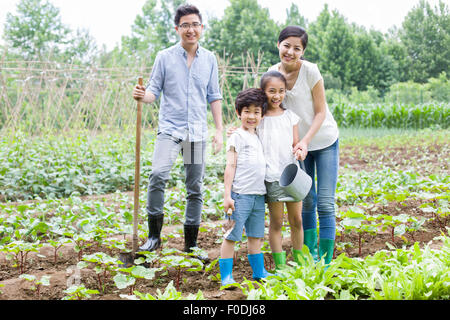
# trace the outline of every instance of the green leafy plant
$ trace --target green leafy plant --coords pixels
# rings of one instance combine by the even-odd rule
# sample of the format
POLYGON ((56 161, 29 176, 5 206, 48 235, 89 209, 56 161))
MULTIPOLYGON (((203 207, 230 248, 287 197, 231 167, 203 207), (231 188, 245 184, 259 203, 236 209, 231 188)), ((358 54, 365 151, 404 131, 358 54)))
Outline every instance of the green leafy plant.
POLYGON ((87 267, 87 262, 91 262, 95 265, 94 269, 97 275, 98 288, 102 292, 104 292, 106 284, 108 277, 117 272, 117 269, 120 262, 119 260, 108 255, 102 252, 97 252, 90 255, 84 255, 81 262, 78 263, 77 266, 80 269, 87 267))
POLYGON ((34 275, 26 274, 22 274, 18 277, 24 279, 31 282, 32 284, 31 290, 36 291, 36 295, 39 300, 40 298, 40 294, 41 286, 50 286, 50 276, 43 276, 38 280, 36 276, 34 275))
POLYGON ((130 299, 149 300, 203 300, 205 299, 202 292, 198 290, 197 294, 190 294, 184 298, 181 293, 175 288, 172 280, 170 282, 162 293, 160 289, 157 289, 156 296, 149 293, 141 293, 138 291, 134 291, 135 296, 126 297, 130 299))
POLYGON ((81 261, 83 254, 83 250, 93 245, 92 241, 93 239, 91 234, 86 234, 82 233, 80 234, 73 232, 67 232, 63 235, 70 237, 72 242, 75 244, 74 249, 78 254, 78 260, 81 261))
POLYGON ((199 259, 187 257, 186 254, 179 251, 175 249, 170 249, 168 250, 164 249, 162 253, 167 255, 160 259, 161 264, 166 264, 167 268, 171 267, 175 268, 176 272, 175 279, 176 286, 176 290, 179 291, 180 282, 182 275, 182 270, 191 271, 198 271, 203 269, 203 263, 199 259), (179 255, 174 255, 171 253, 176 253, 179 255))
POLYGON ((344 232, 348 232, 355 231, 358 235, 358 239, 359 249, 358 254, 361 255, 362 249, 362 242, 364 234, 368 234, 375 235, 377 231, 376 226, 372 223, 375 219, 369 215, 366 215, 363 209, 353 206, 346 212, 341 215, 342 219, 339 226, 343 227, 344 232))
POLYGON ((98 290, 88 289, 82 284, 80 285, 74 285, 63 291, 63 292, 67 294, 67 295, 62 298, 62 300, 80 300, 87 299, 91 298, 91 294, 99 294, 98 290))
POLYGON ((69 243, 70 241, 70 239, 64 238, 60 238, 56 240, 50 239, 47 242, 47 244, 54 248, 54 263, 58 262, 57 261, 57 251, 65 244, 69 243))
POLYGON ((143 279, 150 280, 154 279, 156 272, 161 271, 163 268, 146 268, 142 266, 138 265, 137 266, 133 266, 129 268, 120 268, 118 273, 113 278, 114 282, 118 289, 124 289, 130 286, 130 296, 133 291, 136 283, 136 279, 143 279))
POLYGON ((25 272, 28 254, 31 252, 37 252, 42 245, 38 242, 31 243, 22 241, 14 241, 7 244, 3 246, 2 251, 6 253, 6 259, 10 260, 12 259, 14 263, 13 267, 19 267, 19 273, 22 274, 25 272))

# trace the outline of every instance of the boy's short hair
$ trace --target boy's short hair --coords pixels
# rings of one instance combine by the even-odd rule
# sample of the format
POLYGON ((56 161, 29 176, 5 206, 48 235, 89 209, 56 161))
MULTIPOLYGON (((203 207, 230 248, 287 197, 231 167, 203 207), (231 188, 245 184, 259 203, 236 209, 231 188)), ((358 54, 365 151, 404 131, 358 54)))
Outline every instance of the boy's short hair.
POLYGON ((198 9, 198 8, 193 5, 188 4, 184 4, 179 6, 176 11, 174 21, 176 26, 178 26, 180 21, 181 17, 192 14, 196 14, 199 18, 201 23, 202 21, 202 17, 198 9))
POLYGON ((267 109, 267 97, 263 90, 259 88, 250 88, 240 92, 237 96, 235 102, 235 107, 238 115, 241 115, 242 109, 251 105, 253 105, 257 107, 261 107, 262 111, 262 115, 264 115, 267 109))

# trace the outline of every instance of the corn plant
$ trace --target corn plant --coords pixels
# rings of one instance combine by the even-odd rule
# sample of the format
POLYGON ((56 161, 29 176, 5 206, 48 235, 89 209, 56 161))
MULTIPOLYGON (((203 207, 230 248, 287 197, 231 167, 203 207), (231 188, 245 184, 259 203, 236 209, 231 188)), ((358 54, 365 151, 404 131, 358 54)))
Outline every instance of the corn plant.
POLYGON ((430 127, 436 125, 446 128, 450 127, 450 109, 447 103, 434 103, 418 104, 414 105, 389 103, 379 104, 347 104, 342 103, 338 104, 332 104, 329 108, 340 127, 350 127, 395 128, 413 128, 418 129, 430 127))

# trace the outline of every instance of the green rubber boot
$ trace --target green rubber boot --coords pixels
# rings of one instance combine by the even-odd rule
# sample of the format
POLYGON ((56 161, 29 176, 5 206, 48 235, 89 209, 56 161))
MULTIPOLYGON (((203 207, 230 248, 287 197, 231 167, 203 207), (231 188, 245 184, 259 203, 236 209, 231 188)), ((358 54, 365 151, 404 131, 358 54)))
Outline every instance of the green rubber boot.
POLYGON ((272 252, 272 256, 274 260, 275 264, 275 269, 278 270, 284 269, 282 268, 286 266, 286 252, 284 251, 280 252, 272 252))
POLYGON ((333 257, 335 240, 330 239, 320 239, 319 244, 319 252, 321 259, 324 255, 324 259, 325 265, 329 265, 333 257))
POLYGON ((302 261, 301 257, 302 258, 304 259, 303 252, 301 250, 292 249, 293 256, 294 260, 299 266, 302 265, 302 261))
POLYGON ((315 262, 319 261, 319 259, 317 247, 317 230, 318 229, 314 228, 312 229, 304 230, 304 245, 308 246, 309 251, 313 258, 315 262))

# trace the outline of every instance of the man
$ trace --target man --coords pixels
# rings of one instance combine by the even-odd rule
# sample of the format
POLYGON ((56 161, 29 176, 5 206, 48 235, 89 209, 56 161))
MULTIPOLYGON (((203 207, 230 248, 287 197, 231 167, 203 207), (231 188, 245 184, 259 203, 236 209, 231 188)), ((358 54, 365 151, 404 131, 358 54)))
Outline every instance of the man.
POLYGON ((213 141, 214 154, 221 150, 223 142, 221 103, 222 98, 219 86, 217 61, 213 53, 200 46, 198 42, 202 34, 203 28, 201 13, 194 5, 182 5, 177 9, 175 17, 175 29, 180 38, 180 42, 173 46, 159 52, 156 58, 147 88, 137 85, 133 91, 133 98, 146 103, 153 103, 163 93, 160 103, 158 135, 155 144, 147 198, 147 207, 149 234, 147 242, 139 248, 139 251, 152 251, 157 249, 161 244, 160 236, 163 223, 164 189, 174 162, 181 150, 183 155, 186 178, 187 201, 184 225, 185 251, 190 252, 192 247, 196 247, 203 203, 202 194, 202 188, 205 165, 205 154, 207 134, 207 102, 210 105, 216 129, 213 141))

